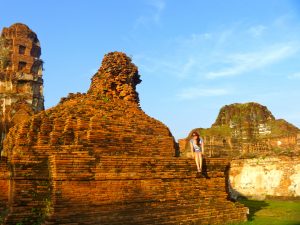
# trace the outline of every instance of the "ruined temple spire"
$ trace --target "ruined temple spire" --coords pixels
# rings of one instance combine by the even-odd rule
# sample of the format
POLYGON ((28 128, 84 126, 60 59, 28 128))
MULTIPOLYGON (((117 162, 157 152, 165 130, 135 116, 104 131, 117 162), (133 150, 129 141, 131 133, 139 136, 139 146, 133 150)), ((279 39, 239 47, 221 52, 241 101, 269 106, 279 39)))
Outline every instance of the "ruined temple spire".
POLYGON ((124 53, 120 52, 112 52, 105 55, 102 61, 102 65, 96 74, 92 77, 92 81, 89 89, 87 94, 97 95, 101 97, 110 98, 115 98, 122 99, 128 101, 139 103, 139 97, 136 91, 136 85, 141 82, 140 77, 138 73, 138 68, 132 63, 130 58, 124 53))
POLYGON ((25 120, 32 115, 41 111, 44 110, 43 83, 42 74, 43 66, 43 62, 40 58, 41 52, 40 44, 36 34, 27 25, 20 23, 16 23, 11 26, 3 29, 1 33, 0 58, 1 63, 0 72, 0 133, 1 137, 0 142, 0 152, 3 139, 6 135, 10 127, 25 120))

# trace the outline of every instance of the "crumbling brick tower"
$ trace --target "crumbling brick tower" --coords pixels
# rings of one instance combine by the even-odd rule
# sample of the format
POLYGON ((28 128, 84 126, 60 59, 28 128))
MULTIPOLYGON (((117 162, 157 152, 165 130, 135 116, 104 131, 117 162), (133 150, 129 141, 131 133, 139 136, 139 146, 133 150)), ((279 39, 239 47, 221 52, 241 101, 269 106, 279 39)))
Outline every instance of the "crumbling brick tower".
POLYGON ((26 119, 30 116, 44 109, 43 85, 42 72, 43 62, 40 58, 41 52, 40 44, 36 34, 27 26, 20 23, 16 23, 9 27, 2 30, 1 36, 0 55, 1 53, 0 72, 0 119, 0 131, 1 135, 0 144, 0 151, 1 153, 3 139, 8 132, 8 129, 15 124, 20 122, 26 119))

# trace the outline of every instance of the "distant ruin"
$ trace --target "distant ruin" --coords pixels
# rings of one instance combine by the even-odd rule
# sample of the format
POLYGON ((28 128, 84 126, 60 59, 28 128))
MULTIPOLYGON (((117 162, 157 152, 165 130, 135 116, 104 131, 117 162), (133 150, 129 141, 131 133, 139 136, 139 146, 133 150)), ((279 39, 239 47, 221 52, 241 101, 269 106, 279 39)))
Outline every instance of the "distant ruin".
POLYGON ((190 157, 190 147, 188 142, 191 132, 198 131, 204 139, 206 152, 206 156, 211 157, 216 157, 227 158, 231 160, 230 165, 228 185, 232 198, 245 197, 259 199, 271 198, 290 199, 300 197, 300 163, 299 159, 300 151, 300 129, 282 119, 276 119, 266 107, 253 102, 242 104, 233 104, 222 107, 215 122, 211 127, 206 129, 200 128, 193 129, 190 133, 187 138, 179 140, 180 150, 181 157, 190 157))
POLYGON ((144 113, 139 106, 139 99, 135 87, 140 81, 138 70, 129 57, 119 51, 105 54, 100 69, 93 77, 90 88, 86 93, 71 94, 65 98, 56 106, 34 115, 11 128, 4 141, 3 157, 0 166, 0 211, 5 212, 0 215, 3 225, 12 225, 17 223, 28 224, 60 224, 95 224, 218 224, 245 221, 248 209, 241 204, 230 200, 227 186, 229 161, 225 159, 214 158, 205 160, 205 176, 197 176, 194 161, 190 159, 175 157, 177 145, 169 129, 162 123, 144 113))
POLYGON ((214 157, 239 158, 250 158, 262 156, 291 155, 299 155, 300 151, 300 129, 282 119, 276 119, 266 107, 257 103, 251 102, 250 103, 240 104, 236 103, 222 107, 215 122, 211 127, 206 129, 202 128, 196 128, 191 131, 187 138, 179 140, 180 150, 182 156, 189 156, 190 152, 190 148, 188 142, 190 135, 193 131, 198 131, 204 139, 206 146, 207 154, 214 157))
POLYGON ((0 131, 1 135, 0 144, 0 153, 2 148, 3 140, 8 132, 10 127, 28 118, 34 114, 44 110, 43 83, 42 74, 43 66, 43 62, 40 58, 41 52, 40 44, 36 34, 27 26, 21 23, 17 23, 7 28, 3 28, 0 39, 0 107, 1 105, 0 116, 1 120, 0 125, 0 131))

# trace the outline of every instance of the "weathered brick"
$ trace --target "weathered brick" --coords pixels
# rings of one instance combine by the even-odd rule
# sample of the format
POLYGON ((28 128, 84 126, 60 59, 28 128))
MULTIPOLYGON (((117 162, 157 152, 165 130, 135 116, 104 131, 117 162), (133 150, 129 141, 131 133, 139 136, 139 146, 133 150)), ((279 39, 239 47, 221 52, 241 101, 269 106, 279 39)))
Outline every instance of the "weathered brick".
MULTIPOLYGON (((114 52, 106 55, 98 72, 94 75, 90 89, 86 94, 73 94, 63 100, 56 106, 33 116, 27 121, 13 127, 4 142, 4 150, 8 163, 9 167, 6 171, 12 172, 7 200, 1 196, 9 209, 4 224, 10 225, 21 221, 26 225, 42 219, 44 224, 145 224, 220 224, 226 222, 245 221, 247 208, 230 200, 226 188, 227 180, 226 173, 230 163, 227 159, 209 158, 205 160, 205 176, 199 177, 196 173, 196 166, 193 159, 175 157, 176 145, 174 138, 167 127, 162 123, 146 115, 140 108, 135 86, 140 81, 136 67, 124 53, 114 52)), ((8 177, 2 176, 2 183, 8 182, 8 177)))

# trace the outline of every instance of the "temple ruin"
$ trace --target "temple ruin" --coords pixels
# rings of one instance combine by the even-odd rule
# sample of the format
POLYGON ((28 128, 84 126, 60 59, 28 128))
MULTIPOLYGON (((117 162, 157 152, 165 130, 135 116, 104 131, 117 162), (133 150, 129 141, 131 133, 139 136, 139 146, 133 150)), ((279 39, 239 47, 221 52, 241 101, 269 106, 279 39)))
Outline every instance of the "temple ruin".
POLYGON ((205 143, 206 155, 213 157, 230 158, 230 169, 228 173, 229 177, 228 184, 231 197, 236 199, 241 197, 245 197, 258 200, 269 198, 290 199, 298 199, 300 195, 300 162, 299 158, 300 152, 300 130, 295 126, 282 119, 276 119, 267 107, 254 102, 250 102, 242 104, 238 103, 227 105, 222 107, 214 124, 209 128, 196 128, 192 130, 188 136, 184 139, 179 140, 180 152, 181 157, 189 157, 190 151, 190 147, 188 141, 192 132, 195 131, 199 132, 203 138, 205 143))
POLYGON ((170 131, 163 123, 145 114, 140 107, 136 85, 141 82, 138 70, 129 57, 120 52, 111 52, 104 56, 101 67, 93 77, 89 90, 85 93, 69 94, 67 98, 62 98, 58 105, 34 115, 11 128, 4 142, 4 156, 0 164, 0 189, 0 207, 4 213, 0 214, 3 225, 12 225, 17 223, 28 224, 66 224, 179 224, 220 224, 245 221, 248 209, 241 204, 230 200, 228 192, 228 169, 230 164, 227 159, 211 158, 205 161, 205 175, 197 176, 194 160, 175 156, 177 145, 170 131))
POLYGON ((34 114, 44 110, 43 83, 42 74, 43 66, 43 62, 40 58, 41 52, 40 44, 36 34, 27 26, 17 22, 8 28, 3 28, 0 39, 0 104, 1 108, 0 113, 1 120, 0 125, 1 140, 0 141, 0 153, 2 148, 3 140, 8 132, 10 127, 25 120, 34 114))
POLYGON ((194 128, 186 138, 179 140, 180 150, 182 156, 189 156, 190 152, 190 147, 188 141, 192 132, 195 131, 199 132, 204 139, 206 146, 207 154, 214 157, 239 158, 250 158, 262 156, 270 156, 283 155, 298 156, 300 153, 300 129, 293 125, 282 119, 276 119, 267 107, 254 102, 251 102, 242 104, 238 103, 227 105, 221 108, 218 116, 214 124, 209 128, 194 128))

